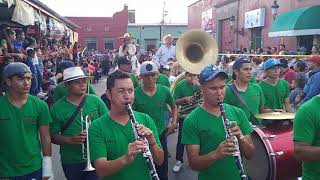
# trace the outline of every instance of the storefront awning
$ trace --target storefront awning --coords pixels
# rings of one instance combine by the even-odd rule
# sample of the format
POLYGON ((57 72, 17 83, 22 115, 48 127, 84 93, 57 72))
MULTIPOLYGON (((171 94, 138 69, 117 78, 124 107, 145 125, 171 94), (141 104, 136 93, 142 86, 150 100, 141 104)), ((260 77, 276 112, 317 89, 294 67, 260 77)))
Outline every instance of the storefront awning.
POLYGON ((316 5, 316 6, 307 7, 290 11, 284 13, 276 17, 269 30, 268 36, 270 37, 289 36, 293 36, 314 35, 320 35, 320 5, 316 5))

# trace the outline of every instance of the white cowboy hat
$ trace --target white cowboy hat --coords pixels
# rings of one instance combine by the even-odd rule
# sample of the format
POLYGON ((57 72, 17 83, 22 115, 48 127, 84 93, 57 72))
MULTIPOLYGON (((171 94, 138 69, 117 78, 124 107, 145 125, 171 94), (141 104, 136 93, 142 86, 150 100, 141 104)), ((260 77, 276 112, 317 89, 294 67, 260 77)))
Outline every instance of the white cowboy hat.
POLYGON ((170 34, 168 34, 164 36, 162 41, 164 42, 162 43, 165 43, 167 38, 171 38, 173 41, 173 36, 170 34))
POLYGON ((133 38, 130 33, 125 33, 122 38, 121 36, 120 39, 123 39, 128 38, 133 39, 133 38))
POLYGON ((60 83, 63 83, 79 79, 88 78, 93 78, 90 76, 86 76, 80 67, 72 67, 65 69, 63 72, 63 81, 60 83))

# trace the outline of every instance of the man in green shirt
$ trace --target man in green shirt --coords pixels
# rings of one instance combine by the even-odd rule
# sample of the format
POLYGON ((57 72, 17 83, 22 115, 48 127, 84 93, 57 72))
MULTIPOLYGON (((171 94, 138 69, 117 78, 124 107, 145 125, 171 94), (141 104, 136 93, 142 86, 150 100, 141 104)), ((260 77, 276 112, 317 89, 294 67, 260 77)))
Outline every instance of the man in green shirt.
POLYGON ((155 83, 159 73, 156 64, 151 61, 146 61, 141 64, 140 71, 140 76, 144 83, 139 87, 135 89, 135 98, 134 102, 133 107, 136 111, 142 112, 148 114, 154 121, 158 131, 161 144, 164 151, 164 162, 161 166, 157 166, 157 171, 161 180, 168 180, 168 162, 167 139, 167 134, 174 132, 176 127, 177 113, 177 109, 175 105, 174 99, 171 94, 169 88, 155 83), (165 121, 165 113, 167 110, 167 104, 169 104, 171 108, 171 112, 172 122, 166 130, 165 121))
MULTIPOLYGON (((198 107, 185 118, 182 136, 182 143, 186 145, 188 159, 191 169, 199 171, 198 176, 198 180, 209 180, 217 178, 219 179, 234 180, 241 180, 241 178, 233 155, 237 149, 235 144, 232 139, 226 139, 226 133, 224 129, 223 121, 220 109, 217 101, 224 98, 226 88, 225 81, 227 74, 214 65, 208 65, 201 71, 199 79, 201 85, 201 89, 203 93, 204 101, 202 105, 198 107)), ((251 139, 250 134, 253 130, 244 112, 238 108, 227 104, 223 104, 227 116, 231 123, 230 133, 238 139, 241 154, 248 159, 253 156, 254 146, 251 139)))
POLYGON ((228 86, 226 88, 226 94, 224 98, 224 102, 231 105, 241 108, 245 113, 250 122, 254 124, 260 124, 254 116, 252 116, 260 113, 269 112, 264 109, 265 98, 262 91, 261 87, 255 83, 251 83, 250 81, 252 77, 252 65, 249 60, 242 58, 238 58, 233 65, 233 71, 234 81, 229 82, 228 86), (245 104, 241 102, 235 93, 239 94, 245 104))
POLYGON ((35 97, 28 94, 31 86, 31 81, 32 75, 30 69, 24 63, 11 63, 5 67, 3 74, 5 82, 7 86, 7 94, 0 97, 0 134, 1 138, 0 145, 0 179, 32 179, 36 180, 47 179, 53 175, 52 171, 51 154, 51 143, 49 129, 49 125, 51 119, 48 107, 46 103, 35 97))
POLYGON ((83 151, 87 136, 85 129, 85 121, 87 116, 92 121, 100 117, 108 112, 107 108, 103 102, 98 96, 86 94, 87 87, 86 86, 90 77, 84 75, 84 74, 80 67, 73 67, 63 70, 63 82, 68 91, 67 95, 54 104, 51 109, 51 113, 53 121, 50 127, 53 143, 60 145, 61 160, 64 173, 68 180, 95 180, 99 178, 96 175, 95 171, 83 171, 85 168, 87 159, 85 158, 87 154, 83 151), (66 124, 81 102, 86 97, 84 104, 71 124, 62 132, 61 128, 66 124))
POLYGON ((287 81, 283 79, 280 79, 281 66, 282 66, 281 62, 277 59, 268 59, 264 64, 264 68, 267 78, 262 81, 258 84, 262 89, 264 95, 266 99, 265 106, 266 107, 271 109, 275 111, 279 111, 292 112, 292 110, 291 106, 289 102, 290 87, 287 81))
POLYGON ((138 112, 133 112, 136 120, 139 124, 134 131, 126 108, 126 104, 132 104, 134 100, 134 90, 133 83, 128 74, 120 71, 116 71, 109 75, 107 82, 107 95, 111 102, 111 107, 110 112, 93 122, 89 130, 89 139, 91 151, 90 150, 91 159, 98 175, 104 180, 127 180, 131 179, 144 180, 151 180, 148 167, 142 153, 147 148, 145 143, 140 139, 135 139, 134 132, 135 130, 139 135, 139 136, 148 141, 149 148, 151 152, 154 164, 161 165, 163 161, 164 154, 160 144, 156 127, 153 120, 146 114, 138 112))
MULTIPOLYGON (((64 83, 61 83, 59 84, 55 87, 53 95, 54 101, 55 102, 56 102, 64 97, 68 94, 68 92, 67 88, 64 83)), ((87 86, 89 89, 89 94, 96 95, 96 92, 92 85, 88 81, 87 86)))
MULTIPOLYGON (((128 60, 126 56, 120 56, 117 61, 118 63, 118 70, 122 72, 130 74, 130 77, 134 85, 134 89, 135 88, 139 86, 139 82, 137 77, 134 73, 130 73, 132 68, 132 62, 129 60, 128 60)), ((107 96, 107 89, 106 91, 102 96, 101 94, 101 98, 108 108, 109 110, 110 108, 110 101, 107 96)))
POLYGON ((320 107, 320 96, 316 96, 311 99, 302 105, 298 110, 295 115, 293 130, 294 150, 295 157, 299 160, 303 162, 302 169, 303 167, 302 176, 302 180, 315 180, 319 179, 320 173, 320 138, 319 134, 320 130, 320 116, 318 108, 320 107))
MULTIPOLYGON (((68 68, 73 67, 74 67, 74 63, 71 61, 64 61, 60 63, 57 69, 58 77, 59 77, 58 82, 59 84, 55 87, 53 94, 53 98, 54 102, 56 102, 67 95, 68 92, 67 89, 63 83, 59 83, 63 80, 63 71, 68 68)), ((95 95, 96 93, 93 87, 89 82, 87 85, 88 86, 88 90, 89 94, 93 94, 95 95)))
POLYGON ((130 60, 128 60, 126 56, 122 56, 118 58, 118 70, 123 72, 131 74, 130 75, 130 77, 133 83, 134 87, 135 88, 139 86, 139 82, 137 77, 134 73, 130 73, 132 69, 132 64, 130 60))
MULTIPOLYGON (((158 77, 156 81, 157 84, 165 86, 169 88, 170 88, 170 85, 169 78, 165 75, 161 73, 159 73, 158 77)), ((152 60, 153 63, 155 63, 158 69, 159 70, 157 71, 162 72, 160 71, 161 67, 160 63, 158 61, 152 60)))
MULTIPOLYGON (((201 98, 200 93, 199 85, 200 87, 200 85, 196 74, 188 73, 190 72, 185 72, 185 74, 186 78, 178 83, 175 88, 174 93, 175 102, 177 106, 183 105, 185 107, 195 106, 196 107, 198 105, 196 101, 201 99, 194 99, 197 98, 201 98)), ((184 148, 184 144, 181 144, 181 140, 183 124, 185 116, 185 114, 179 114, 179 124, 178 139, 176 147, 176 163, 173 168, 173 172, 179 172, 181 168, 183 161, 184 148)), ((189 113, 194 109, 190 109, 190 111, 184 113, 189 113)))

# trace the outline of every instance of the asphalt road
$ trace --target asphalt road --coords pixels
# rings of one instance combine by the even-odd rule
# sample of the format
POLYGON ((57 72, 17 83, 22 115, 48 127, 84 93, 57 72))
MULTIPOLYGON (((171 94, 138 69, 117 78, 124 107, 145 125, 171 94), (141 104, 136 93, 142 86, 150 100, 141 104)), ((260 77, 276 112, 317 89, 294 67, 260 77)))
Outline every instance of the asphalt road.
MULTIPOLYGON (((175 150, 177 139, 178 134, 177 132, 168 136, 168 150, 170 155, 169 160, 169 179, 172 180, 196 180, 197 178, 197 174, 194 170, 193 172, 188 165, 187 157, 185 152, 184 157, 184 162, 182 166, 181 171, 178 173, 173 173, 172 170, 173 167, 175 162, 175 150)), ((60 161, 59 146, 55 145, 52 146, 53 152, 53 156, 52 154, 53 160, 53 165, 54 177, 50 179, 52 180, 66 180, 66 179, 63 172, 60 161)), ((100 95, 104 93, 106 88, 106 83, 105 79, 101 80, 100 81, 100 82, 94 85, 96 90, 97 94, 100 95)))

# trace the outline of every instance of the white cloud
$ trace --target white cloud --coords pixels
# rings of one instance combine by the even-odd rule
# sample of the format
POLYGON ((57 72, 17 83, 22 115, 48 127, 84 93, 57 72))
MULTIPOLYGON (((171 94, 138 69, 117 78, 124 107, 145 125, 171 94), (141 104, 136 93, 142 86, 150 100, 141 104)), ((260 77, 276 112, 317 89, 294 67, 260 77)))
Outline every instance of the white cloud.
MULTIPOLYGON (((115 12, 123 10, 124 3, 128 5, 129 9, 136 9, 136 23, 159 23, 162 19, 163 0, 39 0, 58 13, 63 16, 86 16, 90 17, 99 16, 105 17, 112 16, 115 12)), ((168 11, 168 15, 166 18, 166 22, 177 23, 187 23, 187 6, 198 0, 166 0, 166 5, 165 9, 168 11)))

